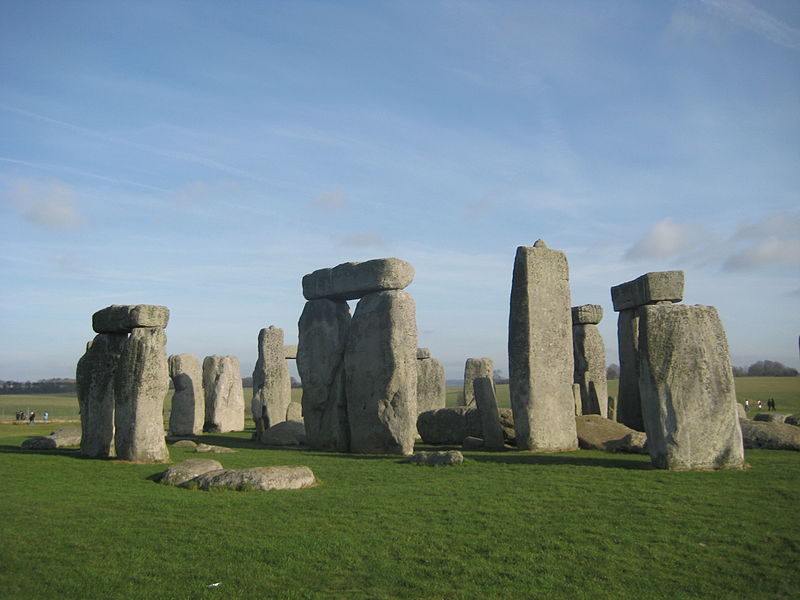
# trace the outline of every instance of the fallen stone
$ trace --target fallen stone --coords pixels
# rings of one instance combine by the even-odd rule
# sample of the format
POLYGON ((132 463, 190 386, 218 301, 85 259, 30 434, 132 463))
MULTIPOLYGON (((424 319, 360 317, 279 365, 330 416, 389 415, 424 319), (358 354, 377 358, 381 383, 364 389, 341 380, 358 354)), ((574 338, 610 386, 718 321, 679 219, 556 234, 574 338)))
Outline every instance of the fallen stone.
POLYGON ((134 328, 148 327, 165 329, 169 319, 169 310, 166 306, 148 305, 112 305, 94 313, 92 320, 93 329, 97 333, 131 333, 134 328))
POLYGON ((786 424, 788 424, 796 426, 800 426, 800 414, 791 414, 793 415, 788 415, 785 421, 786 424))
POLYGON ((178 448, 195 448, 199 445, 195 442, 187 439, 179 440, 171 444, 171 447, 178 448))
POLYGON ((55 449, 59 447, 56 440, 50 436, 37 436, 35 437, 24 440, 21 445, 21 449, 32 450, 40 450, 55 449))
POLYGON ((166 485, 178 486, 198 476, 206 473, 223 469, 222 464, 215 460, 209 459, 187 459, 171 466, 164 471, 160 476, 159 482, 166 485))
MULTIPOLYGON (((477 407, 447 407, 424 412, 419 415, 417 421, 417 428, 424 443, 442 445, 461 444, 466 436, 483 437, 483 432, 481 418, 477 407)), ((506 443, 514 443, 515 437, 513 414, 511 409, 507 408, 498 408, 500 423, 506 443)))
POLYGON ((458 451, 453 450, 442 452, 419 452, 410 457, 408 461, 410 464, 429 466, 444 466, 459 465, 463 463, 464 459, 463 454, 458 451))
POLYGON ((410 284, 414 276, 414 268, 410 263, 396 258, 385 258, 359 262, 350 262, 341 264, 335 267, 317 270, 302 277, 303 296, 308 300, 312 300, 325 298, 335 300, 353 300, 378 292, 403 289, 410 284))
POLYGON ((300 489, 314 486, 316 482, 314 474, 307 466, 274 466, 272 467, 256 467, 241 469, 225 469, 202 474, 181 485, 185 487, 196 487, 201 490, 222 489, 241 491, 266 491, 288 489, 300 489))
POLYGON ((253 374, 253 392, 251 406, 252 416, 259 434, 272 426, 284 421, 291 398, 291 383, 287 361, 285 357, 284 335, 283 330, 274 326, 260 330, 258 337, 258 357, 253 374))
POLYGON ((76 427, 67 426, 58 429, 50 433, 49 437, 55 439, 58 447, 63 447, 76 446, 80 445, 82 437, 82 431, 80 427, 76 427))
POLYGON ((603 314, 603 309, 601 305, 591 304, 584 305, 571 307, 572 326, 584 324, 597 324, 602 320, 603 314))
POLYGON ((202 433, 205 414, 205 402, 201 368, 196 356, 189 354, 179 354, 169 356, 168 363, 170 376, 173 382, 175 390, 172 399, 169 423, 169 431, 171 435, 197 435, 202 433))
POLYGON ((580 448, 584 449, 647 454, 645 446, 646 434, 631 429, 620 423, 615 422, 598 415, 584 415, 576 417, 576 428, 580 448))
POLYGON ((790 415, 781 413, 769 412, 764 413, 757 413, 752 420, 757 421, 771 422, 778 423, 784 423, 790 415))
POLYGON ((475 407, 475 398, 474 381, 480 377, 487 377, 491 379, 493 376, 493 362, 491 358, 468 358, 465 363, 463 390, 463 406, 475 407))
POLYGON ((244 430, 244 395, 239 360, 236 356, 228 356, 212 355, 205 358, 203 362, 203 385, 205 393, 205 416, 204 431, 212 433, 221 433, 244 430))
POLYGON ((304 422, 302 411, 302 404, 299 402, 290 402, 287 407, 286 417, 285 420, 288 421, 295 421, 304 422))
POLYGON ((417 410, 418 414, 426 411, 445 407, 446 401, 446 381, 445 370, 439 361, 433 358, 418 359, 416 363, 417 371, 417 410))
POLYGON ((800 427, 783 423, 759 421, 740 420, 740 424, 745 448, 750 449, 789 450, 800 450, 800 427))
POLYGON ((614 311, 620 311, 635 308, 641 306, 663 302, 677 303, 683 299, 684 283, 684 271, 662 271, 647 273, 633 280, 611 287, 611 293, 614 311))
POLYGON ((486 446, 484 440, 478 437, 468 436, 462 440, 462 445, 463 449, 468 450, 475 450, 482 449, 486 446))
POLYGON ((195 453, 233 453, 237 451, 233 449, 228 447, 198 443, 195 449, 195 453))
POLYGON ((504 448, 504 437, 503 430, 500 423, 500 417, 497 405, 494 385, 492 379, 488 377, 479 377, 474 380, 474 385, 476 404, 481 421, 482 437, 482 445, 490 449, 500 449, 504 448))
POLYGON ((304 423, 296 421, 284 421, 271 427, 263 433, 260 440, 262 444, 277 446, 282 446, 301 445, 305 443, 306 436, 304 423))

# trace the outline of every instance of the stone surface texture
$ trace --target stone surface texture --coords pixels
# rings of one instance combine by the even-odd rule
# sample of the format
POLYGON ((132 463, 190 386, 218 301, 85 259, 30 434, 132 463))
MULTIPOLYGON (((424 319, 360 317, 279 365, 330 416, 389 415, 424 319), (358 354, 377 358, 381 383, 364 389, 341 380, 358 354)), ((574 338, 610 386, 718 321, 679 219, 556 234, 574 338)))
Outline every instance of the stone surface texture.
POLYGON ((503 449, 505 441, 503 431, 500 422, 500 417, 496 399, 494 383, 490 377, 479 377, 474 380, 474 386, 476 405, 481 420, 482 436, 486 448, 493 449, 503 449))
POLYGON ((618 394, 616 406, 616 420, 635 430, 644 431, 644 425, 639 388, 639 364, 638 360, 639 340, 639 309, 630 309, 619 312, 617 332, 618 336, 618 349, 620 365, 620 374, 618 386, 618 394))
POLYGON ((39 436, 25 440, 20 446, 24 449, 38 450, 43 449, 53 449, 74 446, 78 446, 81 442, 81 429, 76 427, 65 427, 57 430, 46 436, 39 436))
POLYGON ((345 351, 345 394, 347 398, 347 412, 350 429, 350 450, 357 453, 411 454, 416 436, 417 400, 417 332, 414 299, 402 289, 375 293, 364 297, 359 301, 352 319, 345 351))
POLYGON ((299 339, 297 358, 297 368, 303 385, 302 402, 302 414, 306 430, 306 444, 312 449, 329 451, 348 452, 350 447, 350 438, 344 377, 344 352, 351 320, 350 311, 347 302, 322 299, 307 301, 298 323, 299 339))
POLYGON ((292 446, 304 444, 306 437, 304 423, 296 421, 284 421, 271 427, 262 434, 260 441, 266 445, 283 446, 292 446))
POLYGON ((572 322, 573 326, 585 324, 599 324, 603 316, 603 309, 601 305, 592 304, 582 305, 571 307, 572 322))
POLYGON ((645 445, 646 435, 627 427, 620 423, 615 422, 598 415, 584 415, 576 417, 576 425, 580 448, 598 450, 647 454, 645 445))
MULTIPOLYGON (((424 412, 419 415, 417 421, 417 428, 424 443, 431 444, 461 444, 466 437, 483 437, 483 427, 480 414, 476 407, 454 407, 442 408, 424 412)), ((514 422, 512 410, 508 408, 498 408, 500 423, 506 443, 514 443, 515 439, 514 422)))
POLYGON ((614 310, 618 312, 624 310, 655 303, 666 302, 672 303, 679 302, 683 299, 684 283, 684 271, 663 271, 647 273, 633 280, 611 287, 611 293, 614 310))
POLYGON ((574 417, 572 323, 567 257, 561 252, 547 248, 542 241, 537 247, 518 247, 514 266, 510 306, 508 347, 509 351, 510 392, 515 424, 517 445, 519 449, 546 451, 570 450, 578 448, 574 417))
POLYGON ((253 393, 251 405, 251 410, 258 434, 281 422, 285 421, 287 409, 291 399, 291 383, 287 361, 285 357, 284 335, 283 330, 273 326, 260 330, 258 337, 258 356, 253 373, 253 393))
POLYGON ((788 414, 772 412, 765 412, 761 413, 757 413, 752 420, 757 421, 764 421, 769 422, 784 423, 790 415, 788 414))
POLYGON ((131 333, 134 328, 151 327, 165 329, 169 319, 169 310, 166 306, 148 305, 112 305, 94 313, 92 320, 93 329, 97 333, 131 333))
POLYGON ((784 422, 788 424, 796 426, 800 426, 800 414, 792 414, 787 416, 784 422))
POLYGON ((169 423, 169 431, 171 435, 197 435, 202 433, 205 414, 205 401, 202 378, 202 371, 197 357, 191 354, 178 354, 169 356, 168 363, 170 376, 174 386, 169 423))
POLYGON ((434 452, 419 452, 415 454, 409 459, 409 463, 421 466, 446 466, 459 465, 463 463, 464 458, 461 452, 453 450, 454 451, 434 452))
POLYGON ((417 359, 427 359, 431 358, 431 356, 429 348, 417 348, 417 359))
POLYGON ((76 370, 76 385, 83 436, 81 442, 81 455, 90 458, 106 458, 115 455, 114 446, 114 420, 115 402, 114 379, 121 355, 127 341, 127 334, 98 334, 87 347, 86 353, 79 359, 76 370))
POLYGON ((296 345, 284 345, 284 355, 287 360, 293 360, 297 358, 297 354, 298 346, 296 345))
POLYGON ((593 324, 579 324, 572 327, 573 338, 574 382, 579 385, 579 390, 581 409, 581 414, 596 414, 606 417, 608 392, 606 374, 606 360, 603 339, 597 326, 593 324))
POLYGON ((288 404, 287 409, 285 421, 296 421, 303 422, 304 420, 302 413, 302 404, 299 402, 295 402, 293 401, 288 404))
POLYGON ((745 448, 750 449, 791 450, 800 451, 800 427, 783 423, 744 420, 740 420, 740 424, 745 448))
POLYGON ((359 262, 350 262, 341 264, 335 267, 317 270, 302 277, 303 296, 308 300, 322 299, 345 300, 358 299, 370 294, 382 291, 403 289, 410 284, 414 276, 414 267, 409 263, 397 258, 385 258, 359 262))
POLYGON ((308 488, 316 484, 315 476, 310 468, 303 466, 274 466, 270 467, 256 467, 241 469, 226 469, 208 472, 200 475, 184 483, 183 487, 196 486, 201 490, 226 489, 240 491, 265 491, 308 488))
POLYGON ((244 427, 244 396, 239 359, 234 356, 211 355, 205 358, 203 362, 203 386, 205 393, 205 416, 204 431, 215 433, 223 433, 231 431, 242 431, 244 427))
POLYGON ((642 307, 639 326, 639 382, 645 426, 652 463, 655 467, 674 470, 740 468, 744 465, 742 435, 736 410, 736 397, 726 336, 717 312, 713 307, 663 304, 642 307))
POLYGON ((467 358, 465 364, 463 390, 463 398, 459 399, 463 402, 462 406, 475 407, 475 401, 474 380, 480 377, 485 377, 492 378, 493 374, 493 362, 491 358, 467 358))
POLYGON ((169 453, 165 444, 163 421, 163 402, 169 388, 168 365, 166 351, 166 335, 161 327, 136 327, 132 332, 123 349, 115 375, 114 389, 115 403, 115 449, 117 458, 134 462, 163 462, 169 460, 169 453))
POLYGON ((417 413, 445 407, 446 401, 446 378, 444 368, 439 361, 433 358, 426 358, 424 359, 418 359, 416 364, 417 370, 417 413))
POLYGON ((166 485, 178 486, 198 476, 206 473, 223 469, 222 464, 215 460, 211 459, 188 459, 168 467, 160 476, 159 482, 166 485))

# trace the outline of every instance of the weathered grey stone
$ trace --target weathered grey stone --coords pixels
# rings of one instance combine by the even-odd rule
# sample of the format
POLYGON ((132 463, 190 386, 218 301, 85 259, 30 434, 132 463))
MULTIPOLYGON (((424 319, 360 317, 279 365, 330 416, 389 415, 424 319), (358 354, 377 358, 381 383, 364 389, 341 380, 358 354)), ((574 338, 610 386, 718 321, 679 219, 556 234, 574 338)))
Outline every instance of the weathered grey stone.
POLYGON ((573 397, 575 413, 573 413, 577 416, 583 414, 582 409, 582 403, 580 389, 580 385, 574 382, 572 388, 573 393, 573 397))
POLYGON ((622 424, 610 420, 598 415, 585 415, 576 417, 576 427, 580 448, 587 449, 644 454, 648 453, 645 447, 646 435, 629 428, 622 424))
POLYGON ((236 450, 228 447, 198 443, 195 449, 195 453, 235 453, 236 450))
POLYGON ((302 414, 302 404, 299 402, 295 402, 293 401, 288 404, 287 409, 285 421, 294 421, 305 422, 302 414))
POLYGON ((184 440, 179 440, 172 443, 171 446, 175 448, 195 448, 199 445, 195 441, 186 439, 182 439, 184 440))
POLYGON ((788 415, 785 420, 785 423, 788 424, 796 426, 800 426, 800 414, 791 414, 793 415, 788 415))
POLYGON ((202 474, 183 484, 183 487, 197 487, 202 490, 219 489, 224 489, 240 491, 266 491, 288 489, 299 489, 314 486, 316 482, 314 474, 307 466, 274 466, 272 467, 255 467, 243 469, 223 469, 202 474))
POLYGON ((166 306, 148 305, 112 305, 94 313, 92 320, 93 329, 97 333, 131 333, 134 328, 151 327, 165 329, 169 319, 169 310, 166 306))
POLYGON ((99 334, 87 346, 86 352, 78 361, 76 372, 76 385, 83 436, 81 442, 81 456, 93 458, 103 458, 114 456, 114 412, 115 408, 114 379, 122 351, 127 341, 127 334, 99 334))
POLYGON ((514 267, 510 306, 509 329, 509 361, 511 402, 514 414, 517 446, 521 449, 549 451, 577 449, 572 388, 573 374, 572 324, 567 260, 564 253, 549 249, 543 242, 536 247, 518 247, 514 267))
MULTIPOLYGON (((461 444, 465 437, 483 437, 483 428, 480 413, 476 407, 454 407, 442 408, 424 412, 419 415, 417 421, 417 427, 424 444, 461 444)), ((506 443, 513 443, 515 438, 513 414, 510 408, 498 408, 500 423, 506 443)))
POLYGON ((52 432, 47 436, 39 436, 25 440, 21 446, 24 449, 53 449, 74 446, 78 446, 81 442, 81 429, 77 427, 64 427, 52 432))
POLYGON ((297 368, 303 384, 302 399, 302 413, 306 430, 306 445, 317 450, 349 452, 350 438, 344 382, 344 351, 351 319, 347 302, 321 299, 307 302, 298 323, 299 337, 297 360, 297 368))
POLYGON ((596 325, 592 324, 573 325, 572 331, 573 335, 574 382, 579 385, 579 394, 581 406, 581 414, 597 414, 607 417, 607 386, 605 353, 603 339, 596 325))
POLYGON ((163 418, 163 403, 169 388, 168 364, 166 352, 166 336, 162 328, 137 328, 133 330, 122 351, 114 379, 115 413, 115 449, 117 458, 134 462, 162 462, 170 460, 166 445, 163 418))
POLYGON ((159 482, 166 485, 178 486, 198 476, 206 473, 223 469, 222 464, 215 460, 211 459, 188 459, 168 467, 160 476, 159 482))
POLYGON ((603 319, 603 309, 601 305, 591 304, 584 305, 571 307, 572 325, 592 324, 596 325, 603 319))
POLYGON ((446 381, 445 370, 439 361, 433 358, 426 358, 424 359, 418 359, 416 364, 417 370, 417 410, 418 414, 425 411, 444 407, 446 403, 446 381))
POLYGON ((468 358, 465 363, 463 390, 463 397, 462 401, 464 406, 475 406, 475 401, 474 380, 480 377, 493 377, 493 362, 491 358, 468 358))
POLYGON ((473 450, 484 449, 485 443, 483 439, 478 437, 472 436, 468 436, 462 440, 462 449, 469 450, 473 450))
POLYGON ((607 405, 607 418, 613 421, 617 421, 617 401, 616 397, 608 396, 607 405))
POLYGON ((222 433, 232 431, 242 431, 244 427, 244 398, 239 359, 234 356, 211 355, 205 358, 203 362, 203 386, 205 394, 205 416, 204 431, 215 433, 222 433))
POLYGON ((409 458, 408 462, 420 466, 449 466, 462 464, 464 459, 461 452, 453 450, 454 451, 434 452, 418 452, 409 458))
POLYGON ((421 360, 423 359, 427 359, 431 358, 430 350, 427 348, 417 348, 417 359, 421 360))
POLYGON ((650 455, 654 466, 673 470, 739 468, 744 465, 742 436, 736 411, 736 399, 728 346, 722 324, 714 307, 663 304, 641 307, 639 339, 639 384, 650 455))
POLYGON ((474 387, 476 403, 482 426, 482 437, 486 448, 493 449, 500 449, 504 448, 504 439, 503 430, 500 423, 500 417, 497 405, 494 385, 492 379, 488 377, 479 377, 474 380, 474 387))
POLYGON ((618 348, 620 364, 620 372, 616 410, 616 420, 635 430, 644 431, 644 425, 639 388, 639 364, 638 360, 639 344, 639 309, 630 309, 619 312, 618 319, 618 348))
POLYGON ((373 293, 389 290, 399 290, 408 286, 414 278, 414 268, 410 263, 396 258, 372 259, 365 262, 347 262, 332 268, 320 269, 304 276, 302 282, 303 294, 307 301, 324 298, 336 300, 349 300, 358 299, 373 293))
POLYGON ((171 435, 197 435, 202 433, 205 414, 205 402, 202 378, 202 371, 198 359, 193 354, 178 354, 169 356, 168 363, 170 376, 173 382, 175 390, 172 399, 169 423, 169 431, 171 435))
POLYGON ((641 306, 663 302, 679 302, 683 299, 684 281, 684 271, 663 271, 647 273, 631 281, 626 282, 611 288, 611 293, 614 310, 619 311, 635 308, 641 306))
POLYGON ((780 423, 784 423, 790 415, 789 414, 770 412, 763 413, 757 413, 752 420, 756 421, 760 421, 780 423))
POLYGON ((262 434, 261 438, 261 442, 267 445, 282 446, 300 445, 305 443, 306 437, 304 423, 296 421, 284 421, 271 427, 262 434))
POLYGON ((745 420, 740 420, 740 424, 745 448, 750 449, 791 450, 800 451, 800 427, 783 423, 745 420))
POLYGON ((287 361, 285 357, 284 335, 282 329, 272 326, 260 330, 258 337, 258 357, 253 374, 253 393, 251 406, 252 416, 255 423, 258 437, 267 429, 285 420, 288 406, 291 400, 291 383, 287 361))
POLYGON ((737 414, 738 418, 743 419, 748 419, 747 414, 745 409, 743 405, 742 405, 737 402, 737 414))
POLYGON ((298 346, 296 345, 284 345, 284 355, 287 360, 291 359, 293 360, 297 358, 297 354, 298 346))
POLYGON ((411 454, 416 436, 417 332, 414 300, 409 294, 401 289, 370 294, 359 301, 352 319, 345 351, 345 362, 347 410, 350 427, 350 447, 352 452, 363 453, 411 454))

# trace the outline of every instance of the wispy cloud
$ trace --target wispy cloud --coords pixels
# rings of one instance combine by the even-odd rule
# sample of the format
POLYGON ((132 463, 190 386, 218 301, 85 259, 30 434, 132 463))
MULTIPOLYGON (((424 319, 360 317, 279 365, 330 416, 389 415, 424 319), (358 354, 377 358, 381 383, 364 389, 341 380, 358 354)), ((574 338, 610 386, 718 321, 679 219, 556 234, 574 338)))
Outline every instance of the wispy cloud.
POLYGON ((2 197, 3 201, 13 206, 23 218, 39 226, 54 230, 66 230, 81 224, 83 220, 75 207, 74 202, 75 193, 72 187, 58 180, 46 182, 25 179, 21 179, 16 181, 10 190, 2 197))
POLYGON ((340 245, 355 247, 372 247, 385 245, 386 243, 385 239, 380 235, 370 232, 362 232, 345 236, 340 245))
POLYGON ((624 257, 628 260, 653 259, 660 259, 672 257, 687 253, 702 244, 705 238, 704 232, 698 225, 691 223, 678 223, 670 216, 657 223, 625 253, 624 257))
POLYGON ((754 225, 749 224, 741 226, 734 236, 734 239, 745 239, 762 238, 766 236, 800 236, 800 214, 786 211, 782 211, 765 217, 761 222, 754 225))
POLYGON ((312 201, 313 206, 328 213, 336 213, 342 211, 347 202, 347 197, 345 191, 339 188, 336 188, 330 191, 318 194, 312 201))
POLYGON ((800 48, 800 30, 792 27, 745 0, 701 0, 703 4, 735 25, 742 28, 748 29, 770 42, 789 48, 800 48))
POLYGON ((723 269, 729 271, 749 270, 783 264, 800 262, 800 238, 790 239, 778 239, 773 237, 762 241, 738 252, 729 257, 723 265, 723 269))

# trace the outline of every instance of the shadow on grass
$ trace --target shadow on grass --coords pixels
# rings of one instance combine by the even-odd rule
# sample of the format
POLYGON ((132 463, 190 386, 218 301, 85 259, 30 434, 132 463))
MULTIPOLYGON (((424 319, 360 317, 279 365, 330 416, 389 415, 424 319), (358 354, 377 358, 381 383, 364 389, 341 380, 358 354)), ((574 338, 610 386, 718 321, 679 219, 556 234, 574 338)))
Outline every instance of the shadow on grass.
POLYGON ((476 462, 524 465, 540 465, 544 466, 557 465, 568 465, 586 467, 593 467, 638 470, 653 470, 649 460, 643 460, 634 456, 627 457, 603 456, 589 456, 572 453, 529 453, 521 452, 500 452, 492 454, 487 453, 475 454, 465 454, 465 458, 476 462))
POLYGON ((85 458, 80 455, 80 449, 76 447, 74 448, 62 448, 40 449, 25 449, 18 445, 0 445, 0 453, 29 454, 27 455, 36 454, 57 455, 61 455, 73 458, 85 458))

